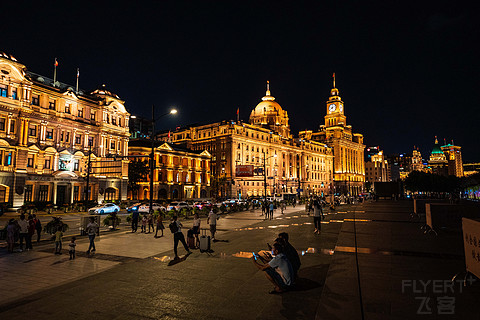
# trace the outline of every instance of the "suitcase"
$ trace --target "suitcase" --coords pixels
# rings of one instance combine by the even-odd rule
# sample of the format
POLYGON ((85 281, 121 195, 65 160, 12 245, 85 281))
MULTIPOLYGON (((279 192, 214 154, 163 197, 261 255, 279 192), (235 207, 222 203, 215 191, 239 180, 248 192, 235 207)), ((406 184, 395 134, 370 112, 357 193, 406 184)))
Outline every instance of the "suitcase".
POLYGON ((195 245, 195 238, 193 237, 187 237, 187 244, 190 249, 194 249, 196 248, 195 245))
POLYGON ((210 245, 210 236, 207 236, 207 229, 202 229, 201 232, 202 234, 199 240, 200 240, 200 244, 199 246, 200 252, 208 252, 211 250, 210 245))

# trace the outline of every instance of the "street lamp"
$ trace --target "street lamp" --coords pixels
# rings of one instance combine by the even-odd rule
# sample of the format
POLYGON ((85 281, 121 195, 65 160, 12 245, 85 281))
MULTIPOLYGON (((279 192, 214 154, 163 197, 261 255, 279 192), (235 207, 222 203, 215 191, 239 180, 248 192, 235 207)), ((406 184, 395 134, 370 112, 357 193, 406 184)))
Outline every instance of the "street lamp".
POLYGON ((266 164, 266 160, 267 160, 273 157, 277 158, 277 154, 275 154, 267 158, 266 159, 266 154, 264 150, 263 153, 263 162, 264 180, 264 198, 266 202, 267 192, 267 187, 266 164))
POLYGON ((154 143, 155 133, 155 122, 161 118, 168 115, 172 114, 173 115, 177 113, 177 109, 173 108, 168 112, 163 114, 156 118, 155 119, 154 110, 155 108, 153 104, 152 107, 152 117, 151 122, 152 120, 151 142, 150 166, 150 191, 149 212, 153 214, 153 185, 155 164, 154 157, 154 151, 155 147, 154 143))

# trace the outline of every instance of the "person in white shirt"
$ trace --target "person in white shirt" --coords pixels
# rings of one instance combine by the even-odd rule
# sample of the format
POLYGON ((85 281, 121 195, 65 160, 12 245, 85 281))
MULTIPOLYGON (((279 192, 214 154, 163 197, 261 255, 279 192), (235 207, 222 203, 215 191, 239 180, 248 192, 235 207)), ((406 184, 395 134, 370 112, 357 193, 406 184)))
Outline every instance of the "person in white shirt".
POLYGON ((90 242, 89 247, 87 251, 87 254, 90 254, 90 251, 96 251, 95 246, 94 240, 99 228, 98 224, 96 223, 94 218, 92 217, 90 217, 90 222, 87 224, 86 229, 90 242))
POLYGON ((213 209, 212 209, 209 214, 209 215, 207 219, 207 224, 211 225, 210 226, 210 229, 212 240, 215 240, 216 226, 217 221, 219 218, 217 214, 215 213, 214 213, 213 209))
POLYGON ((20 249, 22 252, 23 250, 23 240, 27 241, 28 231, 28 223, 26 219, 24 214, 21 214, 20 216, 20 220, 18 221, 18 225, 20 229, 19 231, 20 249))
POLYGON ((257 255, 253 255, 252 260, 255 266, 260 270, 265 271, 265 274, 268 280, 274 284, 274 289, 268 293, 275 294, 282 293, 286 291, 291 288, 293 277, 293 269, 290 263, 286 257, 283 252, 283 247, 278 243, 274 243, 272 252, 273 258, 269 262, 264 264, 258 262, 259 259, 257 255))

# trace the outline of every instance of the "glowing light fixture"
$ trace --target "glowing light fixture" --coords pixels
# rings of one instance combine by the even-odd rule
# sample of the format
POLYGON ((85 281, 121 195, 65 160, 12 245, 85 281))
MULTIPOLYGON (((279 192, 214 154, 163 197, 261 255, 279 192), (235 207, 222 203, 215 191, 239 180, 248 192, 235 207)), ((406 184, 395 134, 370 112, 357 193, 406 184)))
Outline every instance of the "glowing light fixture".
POLYGON ((175 109, 171 109, 170 112, 170 114, 176 114, 177 112, 177 110, 175 109))

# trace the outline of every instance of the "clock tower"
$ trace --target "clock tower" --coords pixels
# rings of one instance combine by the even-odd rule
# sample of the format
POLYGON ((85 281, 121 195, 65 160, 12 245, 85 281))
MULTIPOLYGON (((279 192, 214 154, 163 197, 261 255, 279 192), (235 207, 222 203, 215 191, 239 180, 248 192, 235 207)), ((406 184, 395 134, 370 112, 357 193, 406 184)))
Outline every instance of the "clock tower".
POLYGON ((326 104, 327 110, 325 118, 325 127, 340 126, 346 126, 346 117, 344 114, 344 104, 339 95, 339 90, 335 86, 335 74, 333 74, 333 87, 331 90, 331 94, 326 104))

